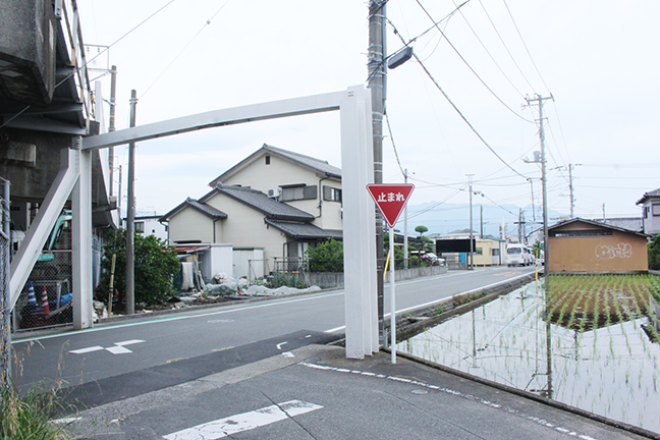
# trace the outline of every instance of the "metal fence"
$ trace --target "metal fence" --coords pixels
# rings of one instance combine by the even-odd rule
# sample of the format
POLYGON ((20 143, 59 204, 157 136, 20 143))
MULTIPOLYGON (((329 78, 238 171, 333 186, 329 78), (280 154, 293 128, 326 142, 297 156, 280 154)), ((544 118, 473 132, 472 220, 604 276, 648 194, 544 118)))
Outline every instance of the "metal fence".
POLYGON ((0 388, 8 389, 10 384, 10 331, 11 333, 9 298, 10 297, 9 284, 10 277, 9 272, 9 259, 11 242, 9 234, 10 217, 9 204, 9 182, 0 178, 1 191, 0 196, 1 225, 0 230, 0 388))
POLYGON ((57 250, 41 254, 41 261, 37 261, 27 283, 17 301, 14 310, 14 325, 16 331, 69 324, 73 322, 72 299, 72 250, 57 250))
POLYGON ((294 273, 305 272, 309 272, 309 259, 293 258, 274 258, 274 272, 294 273))

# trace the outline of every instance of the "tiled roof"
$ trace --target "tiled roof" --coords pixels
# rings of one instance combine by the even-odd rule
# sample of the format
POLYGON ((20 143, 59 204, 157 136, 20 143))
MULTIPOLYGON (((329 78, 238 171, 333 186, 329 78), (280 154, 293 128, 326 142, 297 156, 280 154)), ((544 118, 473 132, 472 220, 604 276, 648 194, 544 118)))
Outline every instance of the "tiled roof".
POLYGON ((225 186, 219 185, 213 190, 233 198, 265 214, 268 219, 290 220, 297 221, 310 221, 316 218, 312 215, 272 198, 267 197, 267 195, 259 191, 248 188, 236 186, 225 186))
POLYGON ((602 223, 624 229, 627 229, 636 232, 643 232, 643 218, 608 218, 606 219, 595 219, 594 221, 602 223))
POLYGON ((652 191, 646 192, 641 199, 636 202, 638 205, 643 203, 649 198, 660 198, 660 188, 659 188, 652 191))
POLYGON ((264 144, 262 148, 269 151, 280 155, 315 169, 325 174, 335 177, 341 177, 341 169, 330 165, 327 161, 323 161, 312 157, 289 151, 266 144, 264 144))
POLYGON ((270 225, 285 233, 286 235, 296 239, 322 239, 333 238, 338 240, 342 239, 342 230, 325 230, 309 223, 301 222, 284 221, 278 220, 266 219, 265 222, 270 225))
POLYGON ((186 207, 190 207, 207 216, 213 219, 225 219, 228 217, 227 214, 212 207, 204 203, 198 201, 189 197, 182 203, 166 214, 161 217, 158 221, 168 221, 170 217, 177 213, 186 207))
POLYGON ((321 160, 308 156, 297 153, 272 146, 264 143, 261 148, 210 182, 209 186, 214 187, 218 184, 229 178, 237 172, 264 156, 267 152, 295 162, 303 166, 308 167, 326 176, 341 179, 341 169, 331 165, 326 161, 321 160))

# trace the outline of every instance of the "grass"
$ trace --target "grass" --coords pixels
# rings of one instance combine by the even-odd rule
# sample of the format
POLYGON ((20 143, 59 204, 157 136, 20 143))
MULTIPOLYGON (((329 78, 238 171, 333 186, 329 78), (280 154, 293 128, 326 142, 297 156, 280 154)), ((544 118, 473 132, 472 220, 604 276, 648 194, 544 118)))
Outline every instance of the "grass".
POLYGON ((12 388, 3 388, 1 392, 2 396, 2 404, 0 408, 0 434, 3 439, 20 440, 67 440, 72 438, 67 430, 67 424, 54 423, 50 419, 64 408, 55 390, 50 390, 40 387, 34 387, 24 398, 20 398, 12 388))

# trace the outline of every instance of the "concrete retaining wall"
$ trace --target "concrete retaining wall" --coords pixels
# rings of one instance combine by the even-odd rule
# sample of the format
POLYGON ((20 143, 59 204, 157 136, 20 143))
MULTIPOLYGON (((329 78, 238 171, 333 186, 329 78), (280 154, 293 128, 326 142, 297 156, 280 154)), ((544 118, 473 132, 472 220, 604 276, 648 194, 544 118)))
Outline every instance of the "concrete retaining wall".
MULTIPOLYGON (((307 273, 303 275, 307 284, 319 286, 324 289, 337 288, 343 288, 344 284, 344 278, 343 273, 307 273)), ((443 266, 433 266, 429 267, 425 267, 395 270, 395 278, 396 282, 423 277, 433 276, 443 274, 447 272, 447 267, 443 266)), ((389 281, 389 272, 386 279, 389 281)))

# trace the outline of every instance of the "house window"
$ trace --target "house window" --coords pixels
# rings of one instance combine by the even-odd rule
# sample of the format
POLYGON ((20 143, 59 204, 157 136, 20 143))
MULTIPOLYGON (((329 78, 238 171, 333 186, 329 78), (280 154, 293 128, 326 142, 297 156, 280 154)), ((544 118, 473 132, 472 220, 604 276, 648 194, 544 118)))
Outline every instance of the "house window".
POLYGON ((491 255, 494 256, 498 256, 500 255, 499 250, 498 248, 492 248, 491 251, 491 255))
POLYGON ((308 200, 317 198, 317 189, 316 185, 308 186, 304 184, 299 185, 285 186, 282 187, 281 200, 285 201, 308 200))
POLYGON ((323 189, 323 199, 326 201, 332 201, 341 202, 342 200, 342 190, 340 189, 328 186, 324 186, 323 189))
POLYGON ((655 216, 660 216, 660 204, 652 204, 652 214, 655 218, 655 216))
POLYGON ((144 222, 135 222, 134 227, 136 233, 144 233, 144 222))
POLYGON ((270 161, 271 157, 268 155, 266 155, 265 158, 265 165, 270 165, 270 161))
POLYGON ((478 255, 483 255, 483 248, 481 247, 477 247, 475 251, 475 254, 478 255))

